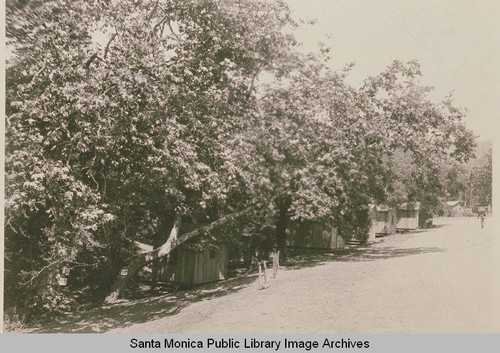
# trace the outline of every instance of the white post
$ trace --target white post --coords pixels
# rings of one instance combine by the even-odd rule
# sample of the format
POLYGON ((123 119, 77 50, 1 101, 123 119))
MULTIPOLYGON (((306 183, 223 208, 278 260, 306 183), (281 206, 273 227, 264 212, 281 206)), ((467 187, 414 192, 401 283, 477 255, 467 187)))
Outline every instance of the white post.
POLYGON ((266 261, 263 261, 264 271, 264 286, 267 286, 268 285, 267 276, 267 266, 266 261))
POLYGON ((260 261, 259 264, 259 288, 257 289, 264 289, 268 287, 270 285, 267 280, 267 276, 266 271, 267 273, 267 268, 266 261, 260 261))
POLYGON ((279 250, 272 254, 273 264, 273 278, 277 276, 277 274, 279 267, 279 250))
POLYGON ((258 263, 259 267, 259 289, 262 289, 264 287, 262 281, 262 273, 261 262, 258 263))

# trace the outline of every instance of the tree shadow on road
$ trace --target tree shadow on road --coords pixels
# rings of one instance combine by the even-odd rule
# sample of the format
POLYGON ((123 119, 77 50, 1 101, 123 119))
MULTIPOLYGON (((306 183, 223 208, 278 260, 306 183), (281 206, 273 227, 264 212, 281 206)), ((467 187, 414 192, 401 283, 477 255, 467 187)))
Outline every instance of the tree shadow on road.
POLYGON ((352 247, 354 248, 334 249, 329 251, 311 250, 302 249, 299 254, 296 250, 294 255, 289 257, 285 265, 286 269, 293 270, 308 267, 312 267, 322 265, 329 262, 349 262, 370 261, 381 260, 428 253, 444 252, 445 250, 440 248, 434 247, 404 248, 384 247, 352 247))
MULTIPOLYGON (((235 277, 219 282, 208 283, 189 289, 167 293, 158 290, 143 294, 140 299, 124 300, 118 303, 84 310, 45 322, 37 328, 26 331, 32 333, 101 333, 117 328, 123 328, 135 324, 142 323, 174 315, 191 304, 196 302, 218 298, 228 294, 237 292, 253 284, 258 277, 258 270, 254 268, 233 274, 235 277)), ((367 246, 339 249, 335 249, 328 251, 302 249, 298 250, 290 250, 287 261, 283 265, 283 270, 294 270, 309 267, 319 266, 329 262, 352 262, 381 260, 427 253, 442 252, 446 250, 434 247, 405 248, 367 246)))
POLYGON ((426 228, 420 228, 412 231, 408 233, 410 234, 417 233, 417 234, 420 233, 428 232, 430 230, 439 229, 441 228, 451 226, 448 224, 439 224, 437 225, 433 225, 426 228))
POLYGON ((39 327, 28 332, 34 333, 101 333, 113 329, 126 327, 133 324, 142 323, 174 315, 187 306, 195 302, 212 299, 236 292, 254 283, 258 275, 253 271, 253 273, 249 272, 224 281, 204 284, 193 288, 164 295, 137 300, 124 300, 116 304, 106 305, 79 313, 74 313, 64 318, 59 318, 43 324, 39 327))
MULTIPOLYGON (((335 249, 327 250, 317 250, 304 248, 300 249, 290 249, 287 261, 283 266, 287 269, 293 270, 307 267, 311 267, 323 265, 329 262, 347 262, 368 261, 381 260, 414 255, 429 253, 445 252, 446 250, 441 248, 433 247, 406 248, 386 247, 378 247, 375 245, 366 245, 364 246, 359 246, 335 249)), ((429 228, 409 231, 407 234, 412 234, 425 233, 432 229, 440 228, 449 226, 449 224, 441 223, 442 224, 433 225, 429 228)))

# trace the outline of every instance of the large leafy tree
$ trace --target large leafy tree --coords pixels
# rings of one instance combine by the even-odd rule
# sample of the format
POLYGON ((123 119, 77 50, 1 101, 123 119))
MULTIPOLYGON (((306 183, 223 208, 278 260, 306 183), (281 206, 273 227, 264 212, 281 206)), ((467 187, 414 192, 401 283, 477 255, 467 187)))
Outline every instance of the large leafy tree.
POLYGON ((491 149, 482 157, 482 163, 472 169, 470 179, 470 191, 471 203, 475 206, 485 206, 492 205, 492 151, 491 149))
MULTIPOLYGON (((270 232, 275 234, 270 246, 278 248, 281 252, 282 257, 286 257, 286 233, 289 221, 322 220, 326 221, 331 218, 341 180, 333 161, 342 153, 346 153, 345 145, 337 150, 332 144, 338 143, 338 136, 333 136, 332 124, 328 121, 325 110, 322 105, 323 91, 328 84, 335 85, 337 90, 347 90, 342 81, 343 77, 330 72, 321 57, 294 54, 283 66, 283 76, 279 77, 270 84, 259 85, 259 110, 244 140, 253 146, 260 161, 260 175, 258 184, 269 202, 269 206, 261 213, 260 228, 267 234, 262 236, 268 238, 270 232)), ((253 235, 258 236, 259 232, 255 230, 253 235)))
POLYGON ((457 163, 441 165, 441 169, 443 182, 445 191, 444 197, 449 200, 458 200, 463 201, 466 205, 470 205, 469 194, 470 187, 469 183, 470 175, 470 170, 464 165, 457 163))
POLYGON ((387 199, 391 204, 406 201, 421 201, 423 218, 437 211, 440 197, 444 194, 443 182, 440 167, 444 163, 462 163, 467 161, 474 155, 475 138, 471 131, 466 128, 462 121, 465 112, 453 106, 451 96, 438 103, 431 100, 428 95, 432 88, 419 85, 418 79, 421 74, 419 65, 415 62, 403 63, 396 61, 379 75, 367 79, 361 90, 370 102, 372 109, 369 114, 383 118, 382 125, 386 127, 385 140, 385 163, 391 176, 387 185, 387 199))
POLYGON ((286 231, 289 220, 334 222, 343 238, 366 238, 370 224, 368 206, 370 202, 386 202, 396 204, 403 201, 420 201, 423 205, 423 213, 432 213, 438 205, 438 197, 442 194, 439 163, 453 159, 459 162, 469 159, 474 145, 472 135, 461 122, 463 112, 453 107, 449 99, 437 105, 426 96, 430 89, 418 85, 419 65, 414 62, 404 64, 396 61, 379 75, 367 79, 359 91, 350 87, 343 81, 350 68, 342 72, 331 72, 319 57, 298 57, 294 64, 287 66, 286 79, 265 87, 259 103, 260 111, 249 135, 264 166, 262 177, 271 204, 263 223, 271 221, 276 234, 275 245, 284 254, 286 246, 286 231))
POLYGON ((33 306, 48 302, 40 293, 47 291, 51 297, 49 310, 60 306, 65 291, 55 285, 64 265, 75 270, 80 265, 88 271, 81 275, 88 279, 94 276, 101 290, 132 255, 134 240, 146 241, 158 247, 168 241, 173 247, 182 217, 186 216, 195 221, 215 220, 226 213, 243 208, 248 199, 237 196, 248 189, 248 179, 230 152, 237 147, 233 136, 246 127, 248 117, 254 110, 254 84, 256 76, 263 70, 275 71, 276 59, 285 54, 293 39, 281 33, 281 28, 291 22, 283 4, 257 1, 125 1, 9 2, 7 31, 14 54, 8 65, 7 187, 7 214, 9 221, 6 235, 7 277, 6 298, 12 298, 21 289, 25 289, 35 297, 34 303, 19 304, 33 312, 33 306), (56 250, 65 243, 65 251, 56 250))
POLYGON ((294 24, 283 2, 223 0, 119 1, 84 1, 8 2, 7 33, 13 53, 7 68, 6 304, 25 310, 19 313, 26 316, 68 307, 77 288, 88 295, 113 301, 121 295, 130 277, 147 263, 170 254, 180 243, 214 241, 213 233, 228 234, 227 228, 242 228, 243 220, 260 239, 262 248, 276 247, 285 250, 288 219, 335 221, 344 237, 366 233, 369 225, 367 203, 386 200, 394 188, 393 176, 397 174, 389 162, 395 149, 411 153, 413 164, 419 166, 411 177, 399 176, 396 180, 402 182, 402 198, 422 200, 420 192, 436 182, 432 179, 436 158, 467 159, 473 138, 460 122, 462 113, 446 101, 439 107, 426 97, 427 89, 417 85, 418 65, 395 62, 382 74, 368 79, 359 91, 344 83, 345 73, 331 72, 321 56, 295 54, 295 40, 283 30, 294 24), (134 241, 148 242, 155 250, 134 256, 134 241), (190 232, 183 231, 183 220, 207 225, 190 232), (68 287, 57 286, 62 277, 68 277, 68 287), (128 268, 128 276, 117 277, 123 267, 128 268), (276 235, 269 245, 270 233, 276 235))
MULTIPOLYGON (((99 236, 105 234, 104 224, 113 219, 97 183, 89 165, 97 160, 97 149, 105 149, 105 141, 92 123, 95 116, 85 115, 86 107, 80 103, 89 97, 88 72, 87 64, 92 55, 92 43, 87 24, 93 22, 93 13, 86 3, 76 4, 78 11, 70 3, 62 7, 54 3, 39 3, 9 2, 7 32, 15 53, 7 67, 7 80, 6 215, 7 219, 5 246, 6 265, 5 288, 6 307, 14 306, 28 319, 40 312, 66 308, 70 298, 57 286, 65 267, 88 271, 101 259, 103 245, 99 236)), ((88 105, 96 104, 93 99, 88 105)))

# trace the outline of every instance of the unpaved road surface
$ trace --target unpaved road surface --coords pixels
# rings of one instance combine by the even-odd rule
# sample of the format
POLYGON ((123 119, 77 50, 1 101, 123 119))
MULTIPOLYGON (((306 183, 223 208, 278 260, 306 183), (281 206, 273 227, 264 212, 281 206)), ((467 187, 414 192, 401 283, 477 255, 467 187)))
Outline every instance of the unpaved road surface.
POLYGON ((392 235, 371 246, 341 253, 324 255, 324 261, 312 267, 284 268, 271 281, 270 287, 259 291, 257 282, 239 291, 217 298, 193 303, 174 315, 118 329, 110 332, 159 333, 447 333, 500 333, 499 311, 500 293, 497 285, 499 256, 490 219, 486 219, 485 229, 480 229, 478 218, 444 218, 435 220, 436 228, 409 233, 392 235))

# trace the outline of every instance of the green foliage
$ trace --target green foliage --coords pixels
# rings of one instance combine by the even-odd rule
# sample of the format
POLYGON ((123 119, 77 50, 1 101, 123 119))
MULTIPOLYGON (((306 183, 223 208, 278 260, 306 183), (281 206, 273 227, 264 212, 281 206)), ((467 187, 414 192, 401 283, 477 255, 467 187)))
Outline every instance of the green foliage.
POLYGON ((470 180, 471 186, 471 190, 470 192, 473 206, 486 206, 492 204, 492 150, 490 149, 485 155, 482 164, 479 165, 472 169, 470 180))
POLYGON ((175 214, 180 213, 207 221, 248 203, 249 178, 234 159, 235 135, 246 127, 248 115, 253 113, 254 78, 262 70, 277 70, 276 58, 286 55, 284 49, 293 42, 290 36, 282 34, 280 28, 290 22, 287 10, 282 3, 218 1, 119 1, 8 2, 7 33, 13 53, 7 69, 7 218, 6 239, 7 277, 6 296, 8 306, 22 308, 33 317, 38 315, 37 306, 46 311, 65 309, 76 284, 87 290, 90 283, 100 294, 134 251, 133 240, 161 243, 168 234, 175 214), (63 265, 72 268, 67 287, 58 287, 57 281, 63 265))
POLYGON ((460 122, 463 112, 453 106, 450 99, 438 105, 427 98, 428 88, 418 86, 419 64, 394 62, 381 74, 367 79, 358 91, 345 83, 349 68, 339 73, 328 68, 325 48, 320 55, 300 55, 295 50, 295 39, 284 30, 296 26, 285 3, 254 0, 78 1, 11 2, 7 4, 7 36, 13 54, 7 65, 6 104, 7 108, 5 280, 6 309, 30 321, 47 313, 70 310, 77 301, 103 299, 121 268, 128 264, 135 252, 135 240, 158 247, 166 241, 177 215, 199 225, 215 222, 225 216, 248 209, 246 217, 238 217, 216 227, 198 239, 191 239, 186 246, 199 249, 226 242, 234 256, 255 248, 262 257, 275 247, 285 248, 287 223, 291 220, 333 222, 345 238, 366 236, 369 226, 368 203, 414 199, 432 208, 441 189, 435 160, 467 160, 473 148, 473 136, 460 122), (395 151, 407 152, 408 164, 399 171, 395 151), (66 286, 58 285, 61 277, 67 278, 66 286))
POLYGON ((445 197, 449 200, 465 200, 469 191, 469 187, 470 171, 464 166, 457 163, 450 164, 444 165, 441 167, 443 174, 443 181, 446 193, 445 197))
POLYGON ((382 125, 386 127, 385 139, 383 139, 385 160, 390 182, 386 185, 387 202, 394 205, 407 201, 418 201, 422 204, 421 209, 422 219, 429 217, 438 210, 440 197, 444 195, 443 180, 440 166, 446 164, 467 162, 472 156, 475 146, 474 136, 471 131, 467 130, 461 121, 466 112, 453 106, 451 96, 438 104, 430 100, 427 95, 431 88, 419 86, 417 78, 421 75, 419 66, 415 61, 405 64, 395 61, 385 72, 366 81, 362 90, 366 95, 367 101, 371 102, 369 114, 382 119, 382 125))

